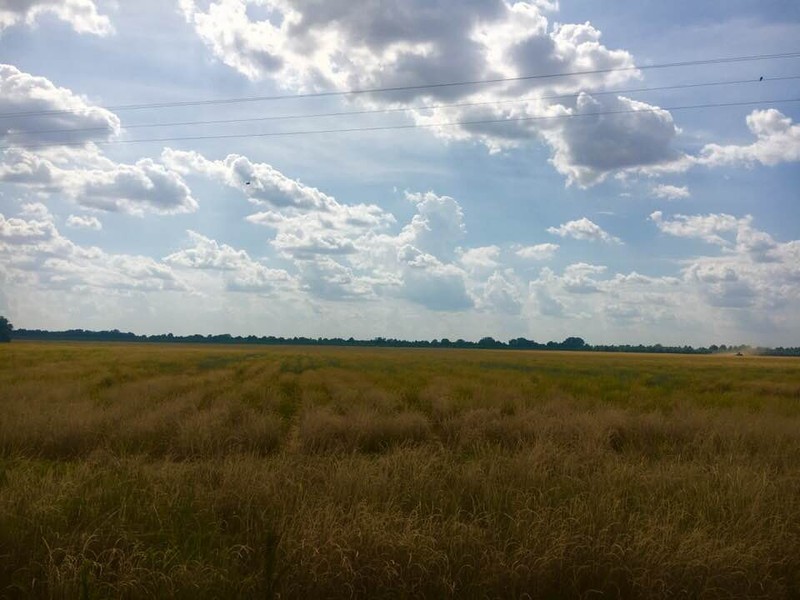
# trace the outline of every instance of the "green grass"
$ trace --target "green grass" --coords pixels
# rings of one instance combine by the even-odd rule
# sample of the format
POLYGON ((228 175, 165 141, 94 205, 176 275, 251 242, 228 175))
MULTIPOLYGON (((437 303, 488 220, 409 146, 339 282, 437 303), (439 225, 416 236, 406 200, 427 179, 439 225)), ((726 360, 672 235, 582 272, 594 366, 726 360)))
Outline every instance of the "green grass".
POLYGON ((800 360, 762 357, 634 355, 484 351, 12 343, 0 347, 0 597, 524 598, 800 598, 800 360))

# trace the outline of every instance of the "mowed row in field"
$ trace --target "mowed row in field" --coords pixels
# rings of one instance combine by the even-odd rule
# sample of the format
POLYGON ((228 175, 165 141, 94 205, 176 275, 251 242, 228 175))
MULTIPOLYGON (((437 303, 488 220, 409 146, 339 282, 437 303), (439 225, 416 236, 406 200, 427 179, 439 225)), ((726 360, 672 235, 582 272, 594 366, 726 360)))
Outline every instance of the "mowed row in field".
POLYGON ((790 598, 800 596, 800 360, 725 356, 626 355, 540 352, 14 343, 0 347, 0 596, 377 597, 617 597, 790 598))

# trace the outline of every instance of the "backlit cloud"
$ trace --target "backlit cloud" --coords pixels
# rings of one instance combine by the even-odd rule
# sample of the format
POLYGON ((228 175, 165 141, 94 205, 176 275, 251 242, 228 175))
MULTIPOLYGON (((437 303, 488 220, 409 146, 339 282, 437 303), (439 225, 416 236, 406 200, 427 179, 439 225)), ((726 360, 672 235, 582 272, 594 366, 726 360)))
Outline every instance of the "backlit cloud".
POLYGON ((108 17, 99 13, 94 0, 5 0, 0 7, 0 33, 4 29, 21 23, 32 27, 43 15, 52 15, 61 20, 69 23, 76 32, 105 36, 113 33, 114 29, 108 17))
POLYGON ((596 241, 607 243, 620 244, 622 243, 620 239, 611 235, 596 224, 584 216, 583 218, 565 223, 557 227, 550 227, 546 230, 552 234, 567 238, 567 237, 579 240, 596 241))

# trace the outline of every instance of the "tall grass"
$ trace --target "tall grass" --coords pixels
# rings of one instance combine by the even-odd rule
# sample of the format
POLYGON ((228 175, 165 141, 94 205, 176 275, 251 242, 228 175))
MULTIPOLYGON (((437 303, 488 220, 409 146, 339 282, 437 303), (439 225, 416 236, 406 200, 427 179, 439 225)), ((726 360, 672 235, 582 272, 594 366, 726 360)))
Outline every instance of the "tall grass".
POLYGON ((504 352, 41 344, 19 344, 0 348, 0 597, 190 597, 673 598, 792 598, 800 596, 800 363, 791 359, 639 356, 504 352))

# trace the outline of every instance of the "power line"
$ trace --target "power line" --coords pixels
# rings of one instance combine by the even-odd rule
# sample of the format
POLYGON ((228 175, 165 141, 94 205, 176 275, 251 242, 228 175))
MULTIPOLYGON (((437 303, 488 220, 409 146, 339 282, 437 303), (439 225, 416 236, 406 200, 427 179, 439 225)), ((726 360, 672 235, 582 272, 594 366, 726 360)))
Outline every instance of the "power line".
MULTIPOLYGON (((553 115, 543 115, 509 118, 446 122, 423 124, 413 124, 316 130, 308 130, 277 132, 170 137, 100 141, 92 142, 98 145, 107 145, 185 141, 195 141, 217 139, 231 139, 281 137, 338 133, 367 132, 393 130, 424 129, 455 126, 492 124, 573 118, 638 113, 746 106, 768 103, 773 104, 800 102, 800 98, 791 98, 723 103, 713 103, 644 109, 634 109, 553 115)), ((45 143, 30 145, 0 146, 0 150, 6 150, 17 147, 32 149, 56 146, 81 146, 88 142, 65 142, 63 143, 45 143)))
MULTIPOLYGON (((647 65, 599 69, 487 79, 402 86, 386 87, 292 94, 185 101, 136 104, 109 106, 106 110, 115 111, 225 104, 309 98, 332 97, 444 88, 549 79, 582 75, 591 75, 618 72, 647 70, 760 61, 795 58, 800 58, 800 51, 786 53, 751 55, 662 63, 647 65)), ((50 110, 48 111, 32 111, 0 114, 0 118, 12 118, 49 115, 72 114, 81 111, 71 110, 50 110)))
MULTIPOLYGON (((523 97, 514 99, 412 106, 406 107, 318 113, 227 119, 184 121, 122 125, 124 129, 131 129, 241 123, 275 121, 378 114, 400 113, 421 110, 514 104, 537 100, 565 99, 578 97, 580 93, 575 94, 547 95, 523 97)), ((599 91, 589 93, 593 96, 661 91, 744 84, 792 80, 800 79, 800 75, 696 83, 599 91)), ((73 133, 98 131, 103 132, 108 131, 108 127, 87 127, 83 128, 71 128, 20 130, 16 133, 33 134, 73 133)))

